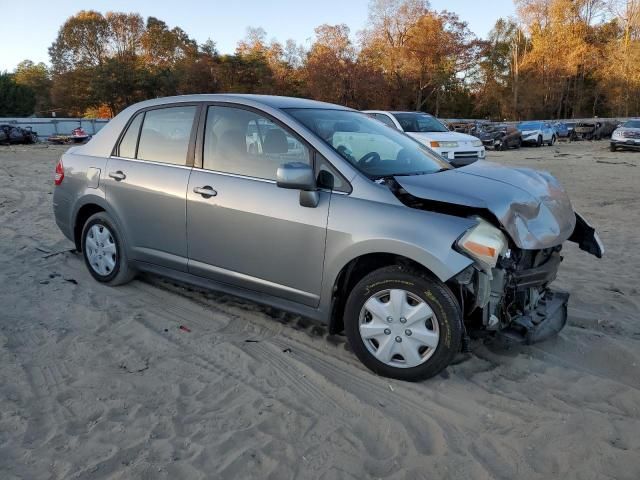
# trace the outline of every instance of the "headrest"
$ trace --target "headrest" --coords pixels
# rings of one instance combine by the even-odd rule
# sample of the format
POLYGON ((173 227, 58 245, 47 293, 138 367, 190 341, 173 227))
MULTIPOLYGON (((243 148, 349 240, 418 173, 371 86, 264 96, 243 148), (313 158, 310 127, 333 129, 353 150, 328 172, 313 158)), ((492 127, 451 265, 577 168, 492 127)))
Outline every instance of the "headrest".
POLYGON ((233 129, 229 130, 226 130, 219 140, 218 143, 218 149, 220 153, 226 154, 245 153, 247 152, 246 137, 242 131, 238 129, 233 129))
POLYGON ((278 129, 272 129, 267 132, 265 137, 263 145, 263 149, 264 153, 269 154, 282 154, 288 152, 288 144, 287 139, 285 134, 282 130, 278 129))

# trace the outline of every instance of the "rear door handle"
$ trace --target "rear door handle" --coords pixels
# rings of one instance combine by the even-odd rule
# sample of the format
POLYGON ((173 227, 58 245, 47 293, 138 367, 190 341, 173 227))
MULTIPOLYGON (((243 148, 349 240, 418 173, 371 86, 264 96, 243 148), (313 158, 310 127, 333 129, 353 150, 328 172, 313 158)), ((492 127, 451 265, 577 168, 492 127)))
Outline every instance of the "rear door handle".
POLYGON ((117 171, 115 172, 111 172, 107 175, 110 175, 108 176, 118 181, 124 180, 126 177, 126 175, 121 171, 117 171))
POLYGON ((193 192, 201 195, 205 198, 209 198, 217 195, 217 191, 215 190, 210 186, 206 185, 207 186, 199 187, 194 187, 193 192))

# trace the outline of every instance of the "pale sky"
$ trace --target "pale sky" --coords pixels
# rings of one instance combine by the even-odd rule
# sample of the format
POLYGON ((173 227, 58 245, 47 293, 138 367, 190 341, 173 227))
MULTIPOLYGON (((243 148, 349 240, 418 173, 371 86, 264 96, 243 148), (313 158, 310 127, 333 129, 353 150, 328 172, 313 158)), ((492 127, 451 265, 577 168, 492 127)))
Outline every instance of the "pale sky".
MULTIPOLYGON (((61 25, 70 16, 82 9, 102 11, 138 12, 144 17, 154 16, 166 22, 170 28, 178 25, 201 44, 209 38, 215 41, 220 53, 233 53, 238 41, 244 37, 248 26, 265 28, 268 39, 275 38, 283 43, 290 38, 309 47, 316 26, 325 23, 333 24, 346 23, 354 34, 366 26, 369 0, 244 0, 240 1, 200 0, 161 1, 157 0, 33 0, 24 3, 12 0, 0 0, 0 71, 12 71, 19 62, 25 59, 48 63, 48 48, 54 40, 61 25)), ((514 14, 513 0, 474 1, 470 0, 431 0, 432 9, 441 10, 445 9, 457 13, 479 37, 485 37, 499 16, 505 17, 514 14)))

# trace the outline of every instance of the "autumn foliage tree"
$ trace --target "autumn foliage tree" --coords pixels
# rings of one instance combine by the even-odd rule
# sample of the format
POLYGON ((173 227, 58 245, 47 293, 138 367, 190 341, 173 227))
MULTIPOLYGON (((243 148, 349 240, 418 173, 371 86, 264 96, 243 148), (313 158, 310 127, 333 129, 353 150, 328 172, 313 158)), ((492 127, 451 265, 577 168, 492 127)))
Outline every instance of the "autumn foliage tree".
POLYGON ((144 99, 177 94, 232 92, 303 96, 363 109, 368 108, 428 111, 443 117, 474 117, 498 119, 553 118, 618 115, 625 116, 640 114, 640 0, 515 0, 516 18, 499 19, 486 39, 478 39, 455 13, 434 10, 428 0, 370 0, 368 23, 362 31, 352 32, 346 24, 318 26, 308 48, 288 39, 284 44, 269 38, 261 27, 249 27, 233 53, 221 54, 211 39, 200 45, 183 29, 151 16, 145 20, 137 13, 82 11, 65 20, 49 50, 51 66, 25 61, 5 81, 5 91, 28 92, 35 97, 30 113, 69 115, 114 115, 127 106, 144 99))

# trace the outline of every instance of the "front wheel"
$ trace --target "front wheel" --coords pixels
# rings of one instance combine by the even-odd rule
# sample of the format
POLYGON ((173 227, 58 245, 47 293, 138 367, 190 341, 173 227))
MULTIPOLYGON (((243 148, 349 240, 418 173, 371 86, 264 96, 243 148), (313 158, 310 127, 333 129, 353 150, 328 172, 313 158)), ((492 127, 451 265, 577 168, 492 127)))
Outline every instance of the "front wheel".
POLYGON ((616 150, 616 145, 612 143, 611 145, 610 143, 610 150, 611 152, 615 152, 616 150))
POLYGON ((554 134, 551 138, 552 139, 548 142, 548 146, 553 146, 555 144, 556 140, 556 138, 554 134))
POLYGON ((100 212, 90 216, 83 228, 82 235, 82 251, 86 266, 93 277, 100 282, 115 286, 129 282, 135 275, 135 271, 129 266, 123 239, 118 230, 115 223, 107 213, 100 212))
POLYGON ((352 349, 365 366, 379 375, 409 381, 416 381, 433 377, 448 366, 460 349, 462 334, 462 322, 459 306, 451 291, 440 281, 424 273, 397 265, 379 269, 365 276, 351 291, 345 309, 344 323, 347 336, 352 349))
POLYGON ((537 138, 536 147, 540 147, 542 145, 543 141, 542 136, 538 136, 537 138))

